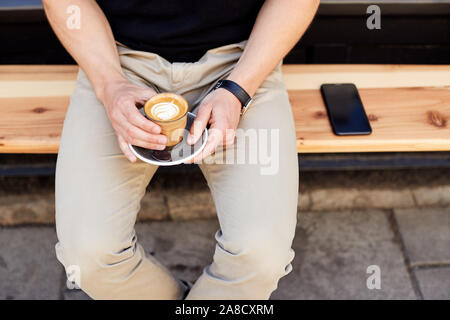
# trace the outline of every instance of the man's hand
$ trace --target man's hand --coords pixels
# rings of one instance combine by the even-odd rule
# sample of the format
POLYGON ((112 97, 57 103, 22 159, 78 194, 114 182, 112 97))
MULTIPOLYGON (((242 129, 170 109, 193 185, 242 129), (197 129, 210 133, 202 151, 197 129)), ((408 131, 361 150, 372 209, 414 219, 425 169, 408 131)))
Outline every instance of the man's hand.
POLYGON ((201 153, 187 163, 199 162, 214 152, 218 146, 222 144, 228 146, 233 144, 236 130, 240 119, 241 103, 233 94, 222 88, 220 88, 213 91, 205 97, 200 106, 195 120, 191 127, 187 142, 192 145, 200 138, 207 124, 210 124, 208 140, 205 147, 201 153))
POLYGON ((60 40, 87 76, 92 85, 97 96, 105 107, 108 116, 117 135, 120 147, 125 156, 133 163, 137 160, 129 148, 128 143, 146 148, 163 149, 168 139, 160 133, 160 127, 144 117, 135 106, 143 103, 156 94, 154 90, 137 86, 128 81, 122 70, 116 44, 109 23, 95 0, 86 1, 60 0, 43 0, 45 11, 51 25, 60 40), (82 28, 75 32, 67 27, 67 21, 66 8, 75 3, 79 7, 84 16, 89 18, 83 19, 82 28))
POLYGON ((107 114, 118 137, 119 146, 124 154, 130 162, 136 162, 136 157, 129 148, 128 143, 145 148, 159 150, 164 150, 168 138, 160 134, 161 128, 156 124, 144 117, 137 108, 137 105, 141 105, 157 93, 152 89, 139 87, 126 80, 109 83, 104 89, 102 101, 105 107, 107 114))

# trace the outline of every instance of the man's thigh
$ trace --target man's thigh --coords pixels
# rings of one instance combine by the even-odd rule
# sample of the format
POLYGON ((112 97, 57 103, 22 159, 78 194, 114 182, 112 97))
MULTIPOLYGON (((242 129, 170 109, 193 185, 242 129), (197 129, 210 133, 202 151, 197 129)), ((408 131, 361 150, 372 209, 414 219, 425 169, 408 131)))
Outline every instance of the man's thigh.
MULTIPOLYGON (((80 72, 67 114, 64 123, 57 163, 55 185, 56 219, 58 236, 61 244, 70 246, 71 241, 79 241, 80 235, 74 235, 73 232, 82 233, 87 242, 90 237, 102 238, 106 241, 113 239, 122 239, 126 245, 133 235, 133 228, 135 216, 139 209, 141 199, 145 192, 145 188, 156 168, 142 162, 130 163, 122 153, 118 144, 116 135, 103 106, 97 99, 93 90, 84 73, 80 72)), ((111 244, 122 245, 114 240, 111 244)))

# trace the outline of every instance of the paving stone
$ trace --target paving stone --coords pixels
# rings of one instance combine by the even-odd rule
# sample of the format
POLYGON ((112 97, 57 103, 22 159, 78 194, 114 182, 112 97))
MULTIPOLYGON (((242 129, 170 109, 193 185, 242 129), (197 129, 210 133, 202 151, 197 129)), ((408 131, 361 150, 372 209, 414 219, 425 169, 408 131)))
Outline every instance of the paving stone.
POLYGON ((152 254, 161 262, 172 271, 175 276, 193 282, 201 275, 203 268, 211 263, 215 247, 215 232, 220 228, 216 219, 208 220, 182 221, 141 223, 136 226, 138 240, 143 246, 147 253, 152 254))
POLYGON ((302 212, 310 210, 311 204, 310 196, 308 192, 301 192, 299 193, 298 208, 299 212, 302 212))
POLYGON ((149 220, 161 220, 168 219, 169 215, 169 210, 166 201, 164 192, 160 191, 150 191, 145 194, 141 202, 141 208, 138 216, 138 220, 142 221, 149 220))
POLYGON ((70 289, 64 288, 63 291, 63 299, 66 300, 92 300, 88 295, 81 290, 77 289, 70 289))
POLYGON ((204 218, 212 218, 216 217, 216 210, 210 191, 207 189, 203 190, 196 190, 192 191, 186 190, 174 191, 166 193, 170 217, 174 220, 184 220, 204 218))
POLYGON ((298 222, 298 227, 293 246, 296 253, 293 263, 293 271, 279 282, 279 290, 273 294, 272 299, 416 299, 400 248, 396 242, 387 217, 384 212, 377 210, 369 211, 312 212, 302 213, 298 222), (366 283, 369 276, 366 269, 371 265, 376 265, 380 267, 381 273, 381 289, 368 289, 366 283))
POLYGON ((450 262, 450 207, 444 208, 398 209, 394 210, 396 218, 398 222, 400 232, 404 241, 408 256, 413 264, 450 262))
MULTIPOLYGON (((31 194, 9 195, 4 195, 0 196, 0 226, 8 226, 24 224, 50 224, 55 222, 55 216, 54 193, 47 194, 31 194)), ((166 202, 164 193, 160 191, 154 192, 147 192, 143 198, 141 204, 141 208, 138 219, 143 221, 148 220, 161 220, 168 219, 169 215, 169 211, 166 202)))
POLYGON ((416 188, 412 190, 418 206, 423 207, 437 206, 440 207, 450 206, 450 185, 443 185, 439 186, 428 186, 416 188))
MULTIPOLYGON (((376 210, 354 212, 346 211, 322 213, 318 212, 301 213, 296 237, 293 244, 296 256, 293 262, 294 270, 279 282, 279 290, 273 294, 273 299, 411 299, 415 298, 399 247, 395 242, 387 217, 383 212, 376 210), (381 267, 381 290, 369 290, 366 286, 367 277, 366 268, 375 264, 381 267)), ((53 248, 56 239, 53 228, 22 227, 24 228, 0 228, 0 298, 15 298, 20 297, 33 298, 56 299, 60 294, 66 299, 89 299, 82 291, 61 290, 62 280, 62 269, 56 259, 53 248), (27 281, 22 280, 28 275, 27 281)), ((211 263, 215 245, 214 236, 219 224, 215 218, 210 220, 169 221, 138 223, 137 228, 138 239, 148 253, 152 253, 178 277, 194 282, 202 272, 205 266, 211 263)))
POLYGON ((43 224, 54 223, 54 214, 55 210, 54 203, 54 194, 38 194, 16 195, 4 195, 0 197, 0 226, 7 226, 27 223, 28 224, 35 224, 39 223, 43 224))
POLYGON ((416 275, 419 285, 421 291, 424 299, 429 300, 450 300, 450 267, 438 267, 440 268, 420 269, 414 271, 416 275))
POLYGON ((62 279, 62 267, 57 261, 54 249, 56 241, 56 236, 54 228, 48 227, 19 227, 15 228, 0 228, 0 300, 7 299, 60 299, 60 287, 62 279))
POLYGON ((394 190, 384 189, 380 190, 376 189, 340 188, 330 188, 328 189, 318 189, 310 191, 313 211, 330 211, 350 209, 391 208, 406 208, 415 207, 415 203, 412 194, 409 190, 394 190))
MULTIPOLYGON (((446 186, 416 188, 411 191, 406 189, 386 190, 349 188, 329 188, 309 190, 304 190, 299 193, 299 201, 298 206, 300 211, 328 211, 365 208, 408 208, 415 207, 413 193, 418 205, 422 207, 450 205, 450 187, 446 186)), ((145 195, 141 203, 141 210, 138 217, 139 221, 172 219, 177 220, 185 220, 203 218, 213 218, 217 215, 209 189, 194 190, 178 189, 168 189, 153 190, 145 195)), ((54 223, 54 193, 42 194, 0 195, 0 225, 7 226, 25 224, 47 224, 54 223)))

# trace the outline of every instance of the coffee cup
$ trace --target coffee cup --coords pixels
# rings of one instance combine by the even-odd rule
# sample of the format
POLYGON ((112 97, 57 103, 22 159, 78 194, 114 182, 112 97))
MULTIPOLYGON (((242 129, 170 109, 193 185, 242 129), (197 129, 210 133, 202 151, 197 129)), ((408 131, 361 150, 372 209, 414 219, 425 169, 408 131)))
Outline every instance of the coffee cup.
POLYGON ((188 103, 182 96, 172 93, 161 93, 154 96, 144 104, 144 111, 148 119, 149 119, 161 127, 161 134, 165 135, 168 140, 166 150, 169 150, 182 141, 187 121, 188 103))

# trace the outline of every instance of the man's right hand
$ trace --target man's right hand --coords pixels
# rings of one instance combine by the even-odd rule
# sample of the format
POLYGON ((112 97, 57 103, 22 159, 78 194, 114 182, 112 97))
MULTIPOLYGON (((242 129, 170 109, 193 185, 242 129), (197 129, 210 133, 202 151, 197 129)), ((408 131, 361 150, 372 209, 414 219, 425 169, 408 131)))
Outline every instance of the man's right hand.
POLYGON ((145 117, 138 110, 137 105, 142 105, 157 93, 153 89, 140 87, 131 83, 127 80, 108 83, 104 88, 102 101, 105 107, 108 116, 117 135, 120 148, 130 162, 134 162, 137 160, 135 155, 130 150, 128 143, 149 149, 162 150, 166 147, 167 137, 160 134, 162 128, 145 117))

